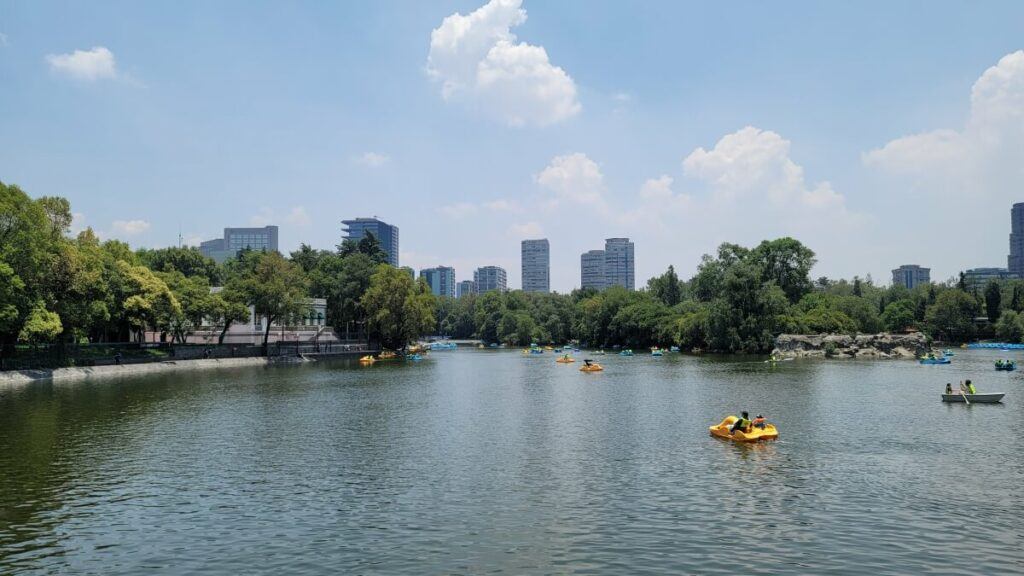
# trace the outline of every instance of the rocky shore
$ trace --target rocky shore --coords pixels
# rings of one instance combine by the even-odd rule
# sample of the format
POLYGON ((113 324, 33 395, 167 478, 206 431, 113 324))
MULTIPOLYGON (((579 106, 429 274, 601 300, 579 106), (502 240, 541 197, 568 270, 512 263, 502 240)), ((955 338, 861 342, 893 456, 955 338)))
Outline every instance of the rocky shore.
POLYGON ((780 357, 789 358, 814 357, 843 358, 901 358, 912 359, 927 353, 931 350, 926 336, 918 331, 910 334, 892 334, 888 333, 848 335, 832 334, 810 335, 782 334, 776 338, 773 354, 780 357))

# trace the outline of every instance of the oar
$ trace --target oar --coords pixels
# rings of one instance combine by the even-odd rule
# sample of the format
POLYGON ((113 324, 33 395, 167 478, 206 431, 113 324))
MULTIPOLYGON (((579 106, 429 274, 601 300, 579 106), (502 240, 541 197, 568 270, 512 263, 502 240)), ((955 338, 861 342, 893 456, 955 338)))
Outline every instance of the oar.
POLYGON ((966 393, 962 390, 960 392, 964 400, 967 405, 970 405, 970 402, 967 397, 966 393))

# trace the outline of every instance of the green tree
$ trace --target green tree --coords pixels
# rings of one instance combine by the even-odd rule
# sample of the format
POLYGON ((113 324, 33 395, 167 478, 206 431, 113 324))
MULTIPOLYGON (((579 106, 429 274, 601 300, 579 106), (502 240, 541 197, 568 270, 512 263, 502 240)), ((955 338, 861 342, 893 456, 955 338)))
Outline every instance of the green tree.
POLYGON ((986 286, 984 294, 985 307, 987 316, 990 322, 995 323, 999 317, 1001 309, 1001 292, 999 284, 995 281, 991 279, 986 286))
POLYGON ((286 259, 275 251, 244 254, 238 271, 228 283, 232 291, 242 295, 247 303, 253 306, 255 314, 265 321, 263 345, 267 346, 271 326, 276 322, 286 323, 306 310, 306 298, 307 278, 300 267, 286 259))
POLYGON ((126 289, 123 309, 129 324, 135 332, 137 341, 143 341, 145 329, 149 327, 156 331, 165 332, 169 330, 174 319, 182 313, 180 304, 165 282, 144 266, 134 266, 122 261, 118 261, 118 266, 125 280, 126 289))
POLYGON ((882 314, 880 319, 886 330, 893 332, 902 332, 914 326, 916 321, 913 302, 908 299, 904 299, 888 304, 882 314))
POLYGON ((809 274, 816 261, 814 252, 793 238, 785 237, 760 243, 750 254, 751 262, 760 269, 760 275, 763 281, 772 281, 781 288, 791 303, 797 302, 812 289, 809 274))
POLYGON ((848 316, 842 312, 833 308, 819 307, 804 313, 801 319, 806 330, 813 333, 854 334, 857 330, 857 324, 848 316))
POLYGON ((381 247, 378 239, 371 232, 366 232, 363 238, 357 240, 346 238, 337 246, 339 255, 344 257, 356 254, 362 254, 367 256, 373 260, 374 264, 388 263, 388 254, 381 247))
POLYGON ((958 342, 969 341, 975 334, 974 318, 978 316, 979 306, 977 302, 972 296, 961 290, 946 290, 938 295, 935 303, 927 308, 925 319, 930 334, 945 341, 958 342))
POLYGON ((187 277, 203 276, 207 281, 208 285, 215 286, 222 282, 220 268, 214 260, 205 256, 195 247, 170 247, 158 249, 141 249, 136 252, 140 262, 155 272, 179 272, 187 277))
POLYGON ((19 333, 18 340, 35 346, 40 343, 51 342, 62 332, 63 328, 59 316, 55 313, 47 310, 41 301, 35 304, 30 311, 19 333))
POLYGON ((648 280, 648 290, 654 297, 659 299, 666 305, 671 307, 679 303, 682 297, 680 283, 679 279, 672 265, 670 265, 665 273, 660 276, 654 277, 648 280))
POLYGON ((370 287, 362 297, 362 306, 367 312, 371 333, 379 339, 384 348, 397 350, 403 348, 419 336, 431 330, 435 325, 435 299, 425 282, 415 282, 403 271, 381 263, 371 278, 370 287))
POLYGON ((244 295, 231 288, 226 287, 221 291, 211 294, 209 318, 213 323, 221 329, 218 338, 218 344, 223 344, 227 333, 231 326, 237 322, 244 322, 250 320, 250 310, 246 304, 244 295))
POLYGON ((1006 310, 1000 316, 995 325, 995 334, 1002 342, 1011 343, 1020 343, 1024 334, 1024 322, 1019 313, 1013 310, 1006 310))

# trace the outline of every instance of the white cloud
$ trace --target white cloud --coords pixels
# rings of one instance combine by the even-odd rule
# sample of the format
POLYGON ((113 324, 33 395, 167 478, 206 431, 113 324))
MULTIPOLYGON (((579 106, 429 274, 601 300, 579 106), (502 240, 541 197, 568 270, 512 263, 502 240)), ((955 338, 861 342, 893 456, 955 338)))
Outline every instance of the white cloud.
POLYGON ((69 229, 70 234, 74 236, 88 228, 86 216, 82 213, 78 212, 74 212, 72 215, 72 220, 69 229))
POLYGON ((973 84, 963 126, 956 128, 943 127, 897 138, 863 154, 862 161, 876 181, 871 184, 885 200, 889 214, 912 214, 914 223, 892 227, 890 244, 902 246, 903 260, 932 264, 932 278, 950 277, 966 267, 1006 265, 1007 235, 1009 231, 1008 212, 1013 203, 1021 201, 1024 188, 1024 51, 1017 51, 1004 56, 993 66, 984 71, 973 84), (936 262, 933 247, 919 241, 923 226, 932 231, 969 230, 944 250, 941 262, 936 262))
POLYGON ((543 228, 540 223, 534 221, 523 223, 511 225, 508 232, 512 236, 522 238, 535 238, 543 236, 543 228))
POLYGON ((100 46, 87 51, 77 50, 68 54, 47 55, 46 59, 53 71, 78 80, 93 81, 106 78, 111 79, 117 78, 118 74, 113 53, 107 48, 100 46))
POLYGON ((374 152, 366 152, 360 155, 352 157, 353 162, 360 165, 371 168, 377 168, 386 164, 390 161, 390 157, 388 155, 374 152))
POLYGON ((661 177, 646 180, 640 191, 640 196, 645 199, 658 200, 663 200, 671 198, 673 194, 671 187, 674 181, 673 177, 666 175, 659 176, 661 177))
POLYGON ((308 227, 311 223, 311 219, 305 208, 302 206, 294 206, 291 210, 285 220, 290 225, 298 227, 308 227))
POLYGON ((684 173, 708 183, 718 201, 730 202, 743 199, 769 202, 775 206, 793 206, 842 208, 845 199, 833 190, 829 182, 822 182, 809 189, 805 182, 803 168, 790 159, 790 142, 774 132, 748 126, 738 131, 722 137, 711 151, 699 147, 683 160, 684 173))
POLYGON ((969 113, 964 129, 939 129, 901 137, 863 155, 864 164, 886 173, 910 178, 917 187, 933 191, 945 191, 953 194, 969 189, 974 193, 1014 191, 1018 196, 1024 174, 1024 51, 1018 51, 1005 56, 981 75, 972 87, 969 113))
POLYGON ((438 212, 450 218, 459 219, 475 214, 479 208, 475 204, 464 202, 460 202, 441 207, 437 209, 438 212))
POLYGON ((586 205, 601 210, 606 209, 604 177, 598 165, 582 152, 554 157, 548 166, 535 176, 536 182, 544 189, 554 194, 551 200, 553 205, 563 202, 586 205))
POLYGON ((142 233, 149 229, 151 225, 148 221, 135 219, 137 220, 116 220, 112 222, 112 227, 115 233, 122 236, 133 236, 142 233))
POLYGON ((518 41, 510 29, 526 21, 526 12, 521 6, 521 0, 492 0, 467 16, 457 12, 445 18, 440 26, 432 31, 426 71, 436 81, 440 82, 442 95, 448 101, 459 101, 513 126, 537 125, 543 126, 563 121, 574 116, 580 111, 575 82, 562 68, 552 65, 545 48, 518 41))
POLYGON ((611 97, 614 101, 622 103, 628 102, 632 100, 632 96, 628 93, 624 92, 615 92, 611 97))

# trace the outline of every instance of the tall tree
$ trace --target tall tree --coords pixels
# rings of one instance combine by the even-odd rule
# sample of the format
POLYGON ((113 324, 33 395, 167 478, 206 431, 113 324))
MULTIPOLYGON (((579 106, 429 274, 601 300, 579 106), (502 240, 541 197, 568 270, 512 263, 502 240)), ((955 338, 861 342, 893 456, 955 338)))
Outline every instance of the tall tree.
POLYGON ((299 266, 287 260, 275 251, 254 253, 246 256, 240 267, 242 272, 235 276, 229 284, 231 289, 243 295, 248 303, 254 307, 255 314, 266 322, 263 340, 264 348, 267 345, 272 324, 279 321, 286 322, 291 318, 300 314, 307 308, 306 297, 307 279, 299 266))
POLYGON ((786 237, 760 243, 750 254, 753 263, 759 267, 762 279, 773 281, 781 288, 791 303, 799 301, 811 288, 809 274, 816 261, 814 252, 793 238, 786 237))
POLYGON ((371 333, 379 339, 384 348, 396 350, 403 348, 419 336, 432 330, 435 325, 435 298, 424 281, 414 281, 404 271, 381 263, 371 278, 370 286, 362 298, 362 305, 367 313, 371 333))
POLYGON ((169 247, 157 249, 141 249, 137 251, 140 262, 155 272, 179 272, 187 277, 203 276, 211 286, 219 285, 222 281, 219 267, 213 259, 205 256, 196 247, 169 247))
POLYGON ((651 278, 648 282, 648 289, 652 295, 659 299, 667 306, 674 306, 680 302, 682 294, 679 279, 672 265, 670 265, 665 273, 660 276, 651 278))
POLYGON ((988 318, 990 322, 995 323, 1000 315, 1001 295, 1001 290, 999 285, 996 281, 992 280, 986 285, 984 297, 986 312, 988 318))

